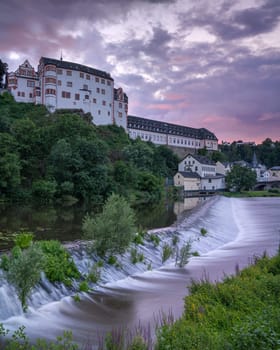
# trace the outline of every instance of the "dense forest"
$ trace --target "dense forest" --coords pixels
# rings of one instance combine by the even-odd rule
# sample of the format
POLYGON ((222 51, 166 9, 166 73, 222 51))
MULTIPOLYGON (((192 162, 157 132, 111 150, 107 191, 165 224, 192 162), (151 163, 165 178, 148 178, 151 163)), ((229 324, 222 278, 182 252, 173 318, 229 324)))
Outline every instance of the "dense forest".
POLYGON ((0 200, 23 201, 35 200, 44 203, 52 203, 64 201, 80 201, 101 204, 112 193, 120 194, 128 199, 131 204, 145 203, 156 201, 162 196, 164 185, 164 178, 173 176, 177 168, 178 158, 171 150, 164 146, 157 147, 150 143, 130 139, 124 129, 113 125, 105 126, 96 126, 92 124, 90 115, 68 113, 62 111, 50 114, 45 106, 21 103, 16 103, 10 95, 6 93, 0 97, 0 200))

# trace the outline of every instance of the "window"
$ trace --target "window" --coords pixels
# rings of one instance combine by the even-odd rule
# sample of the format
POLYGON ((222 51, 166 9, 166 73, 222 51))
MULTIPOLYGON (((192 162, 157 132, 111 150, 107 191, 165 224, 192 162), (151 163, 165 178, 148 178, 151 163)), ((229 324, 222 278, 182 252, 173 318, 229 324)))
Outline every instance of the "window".
POLYGON ((106 105, 106 101, 103 100, 102 103, 103 107, 104 106, 106 105))
POLYGON ((88 100, 89 100, 89 95, 85 95, 85 97, 84 98, 88 100))
POLYGON ((118 112, 118 113, 119 118, 123 118, 121 117, 123 116, 121 112, 118 112))
POLYGON ((55 72, 56 71, 56 67, 54 66, 49 65, 45 67, 45 70, 48 71, 54 71, 55 72))
POLYGON ((25 97, 25 92, 22 92, 21 95, 23 97, 25 97))
POLYGON ((110 111, 108 111, 108 116, 110 116, 110 111))
POLYGON ((29 98, 32 98, 33 96, 33 94, 31 93, 29 93, 29 98))
POLYGON ((101 84, 105 84, 105 79, 101 79, 101 84))
POLYGON ((108 79, 107 81, 107 85, 110 86, 111 86, 111 83, 108 79))
POLYGON ((68 75, 66 76, 72 76, 72 71, 71 70, 67 70, 66 74, 68 75))
POLYGON ((99 93, 100 93, 100 88, 96 88, 96 92, 99 93))
POLYGON ((122 104, 123 103, 119 102, 119 108, 122 108, 122 104))
POLYGON ((84 73, 80 72, 80 78, 84 78, 84 73))
POLYGON ((53 89, 46 89, 45 92, 46 95, 56 95, 56 91, 53 89))
POLYGON ((17 94, 17 96, 21 96, 21 92, 18 91, 17 94))
POLYGON ((98 109, 98 115, 102 114, 101 113, 100 109, 99 111, 98 109))
POLYGON ((83 87, 84 90, 88 90, 88 85, 86 84, 84 84, 83 87))
POLYGON ((56 78, 50 77, 46 77, 45 79, 45 83, 48 84, 56 84, 56 78))
POLYGON ((63 70, 61 69, 57 69, 56 71, 58 75, 62 75, 63 74, 63 70))
POLYGON ((99 78, 97 77, 95 77, 95 82, 99 82, 99 78))
POLYGON ((41 96, 41 92, 38 90, 36 90, 36 96, 41 96))
POLYGON ((58 86, 61 86, 62 83, 61 80, 58 80, 57 83, 58 86))
POLYGON ((72 87, 72 82, 71 81, 67 81, 67 87, 72 87))
POLYGON ((105 89, 102 89, 101 92, 104 96, 105 93, 105 89))
POLYGON ((86 74, 86 79, 89 80, 90 80, 90 75, 88 74, 86 74))
POLYGON ((80 100, 80 94, 76 93, 75 96, 75 100, 80 100))
POLYGON ((62 91, 62 97, 65 98, 71 98, 71 93, 70 92, 62 91))
POLYGON ((16 84, 17 82, 17 80, 15 79, 9 79, 9 84, 16 84))
POLYGON ((210 179, 208 179, 208 183, 211 183, 213 181, 210 179))
POLYGON ((34 87, 35 86, 35 82, 30 80, 27 80, 27 87, 34 87))
POLYGON ((93 98, 93 103, 96 103, 96 98, 93 98))

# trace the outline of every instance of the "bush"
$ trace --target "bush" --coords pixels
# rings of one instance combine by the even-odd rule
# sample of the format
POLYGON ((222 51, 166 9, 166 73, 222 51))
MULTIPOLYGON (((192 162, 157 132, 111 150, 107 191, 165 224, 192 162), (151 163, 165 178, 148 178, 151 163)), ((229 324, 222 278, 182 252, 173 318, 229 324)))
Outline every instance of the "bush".
POLYGON ((152 243, 153 241, 154 246, 157 247, 159 245, 160 241, 160 237, 158 235, 154 234, 150 234, 149 237, 149 239, 152 243))
POLYGON ((201 227, 200 232, 202 236, 206 236, 207 232, 208 231, 204 228, 202 228, 201 227))
POLYGON ((30 232, 24 231, 17 234, 14 240, 16 246, 20 247, 21 249, 25 249, 29 247, 32 243, 34 236, 34 234, 30 232))
POLYGON ((188 263, 189 259, 191 256, 192 255, 191 250, 191 242, 187 242, 178 252, 177 250, 176 261, 176 265, 180 266, 178 267, 183 267, 188 263))
POLYGON ((117 262, 117 258, 115 256, 111 255, 110 255, 108 259, 108 264, 111 265, 115 265, 117 262))
POLYGON ((143 253, 138 253, 137 249, 136 248, 132 248, 130 252, 130 259, 133 264, 135 264, 139 262, 143 262, 145 257, 143 253))
POLYGON ((39 242, 39 246, 40 246, 44 254, 46 262, 44 270, 48 279, 52 282, 62 282, 67 285, 71 285, 71 279, 80 277, 80 274, 69 253, 62 245, 61 243, 55 240, 48 241, 43 241, 39 242))
POLYGON ((31 292, 35 286, 40 280, 40 274, 44 267, 45 263, 44 255, 39 245, 35 243, 26 249, 22 250, 18 247, 14 248, 10 257, 11 258, 6 259, 4 265, 5 265, 4 274, 8 282, 13 285, 20 300, 24 311, 28 310, 27 309, 27 299, 31 292))
POLYGON ((88 292, 90 288, 89 287, 87 281, 82 281, 79 285, 79 291, 82 292, 88 292))
POLYGON ((56 193, 57 183, 54 181, 42 180, 38 180, 33 183, 32 188, 32 195, 39 201, 44 203, 48 203, 53 201, 55 193, 56 193))
POLYGON ((89 282, 96 283, 98 282, 101 276, 100 268, 103 266, 103 262, 101 267, 99 263, 99 262, 93 265, 92 266, 87 277, 87 279, 89 282))
POLYGON ((162 252, 162 263, 163 263, 171 257, 173 253, 173 251, 172 246, 171 248, 168 244, 164 244, 162 252))
POLYGON ((115 253, 123 253, 132 241, 135 235, 136 230, 135 221, 135 214, 125 199, 118 195, 114 194, 109 197, 104 206, 102 213, 93 218, 88 215, 84 218, 82 228, 86 238, 93 240, 93 247, 99 255, 103 256, 106 252, 115 253))

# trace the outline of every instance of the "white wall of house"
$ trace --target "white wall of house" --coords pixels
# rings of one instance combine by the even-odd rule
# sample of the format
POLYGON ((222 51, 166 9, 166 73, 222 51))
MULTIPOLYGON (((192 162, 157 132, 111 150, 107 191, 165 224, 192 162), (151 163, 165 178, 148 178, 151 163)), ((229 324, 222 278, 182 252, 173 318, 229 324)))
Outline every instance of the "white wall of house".
POLYGON ((205 177, 206 178, 201 178, 201 186, 200 184, 201 190, 219 190, 224 189, 226 188, 225 183, 225 178, 223 177, 211 178, 210 176, 209 178, 205 177))
POLYGON ((196 158, 189 154, 179 163, 178 168, 179 171, 186 171, 189 169, 194 172, 196 172, 202 177, 208 176, 212 176, 216 175, 216 166, 211 164, 203 164, 199 162, 196 158))

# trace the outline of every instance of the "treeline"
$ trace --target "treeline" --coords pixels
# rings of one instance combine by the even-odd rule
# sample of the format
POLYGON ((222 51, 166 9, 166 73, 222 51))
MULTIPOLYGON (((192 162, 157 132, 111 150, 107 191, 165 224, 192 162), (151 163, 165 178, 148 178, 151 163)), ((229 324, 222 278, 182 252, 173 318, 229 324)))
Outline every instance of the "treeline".
POLYGON ((213 155, 216 160, 233 162, 243 160, 249 163, 252 163, 254 152, 256 154, 258 162, 265 165, 269 168, 275 166, 280 165, 280 141, 273 142, 270 138, 266 138, 261 144, 254 146, 246 144, 242 144, 240 145, 234 142, 230 145, 220 145, 220 152, 213 155))
POLYGON ((172 176, 176 172, 178 160, 171 150, 163 146, 157 147, 150 143, 146 143, 139 140, 131 140, 122 128, 113 125, 107 126, 94 126, 91 122, 90 115, 80 115, 67 112, 50 114, 44 106, 21 103, 16 103, 9 94, 3 94, 0 98, 0 196, 1 200, 24 201, 36 200, 40 202, 49 203, 68 200, 98 203, 102 203, 112 193, 122 194, 132 203, 155 202, 161 197, 164 185, 164 178, 172 176))

